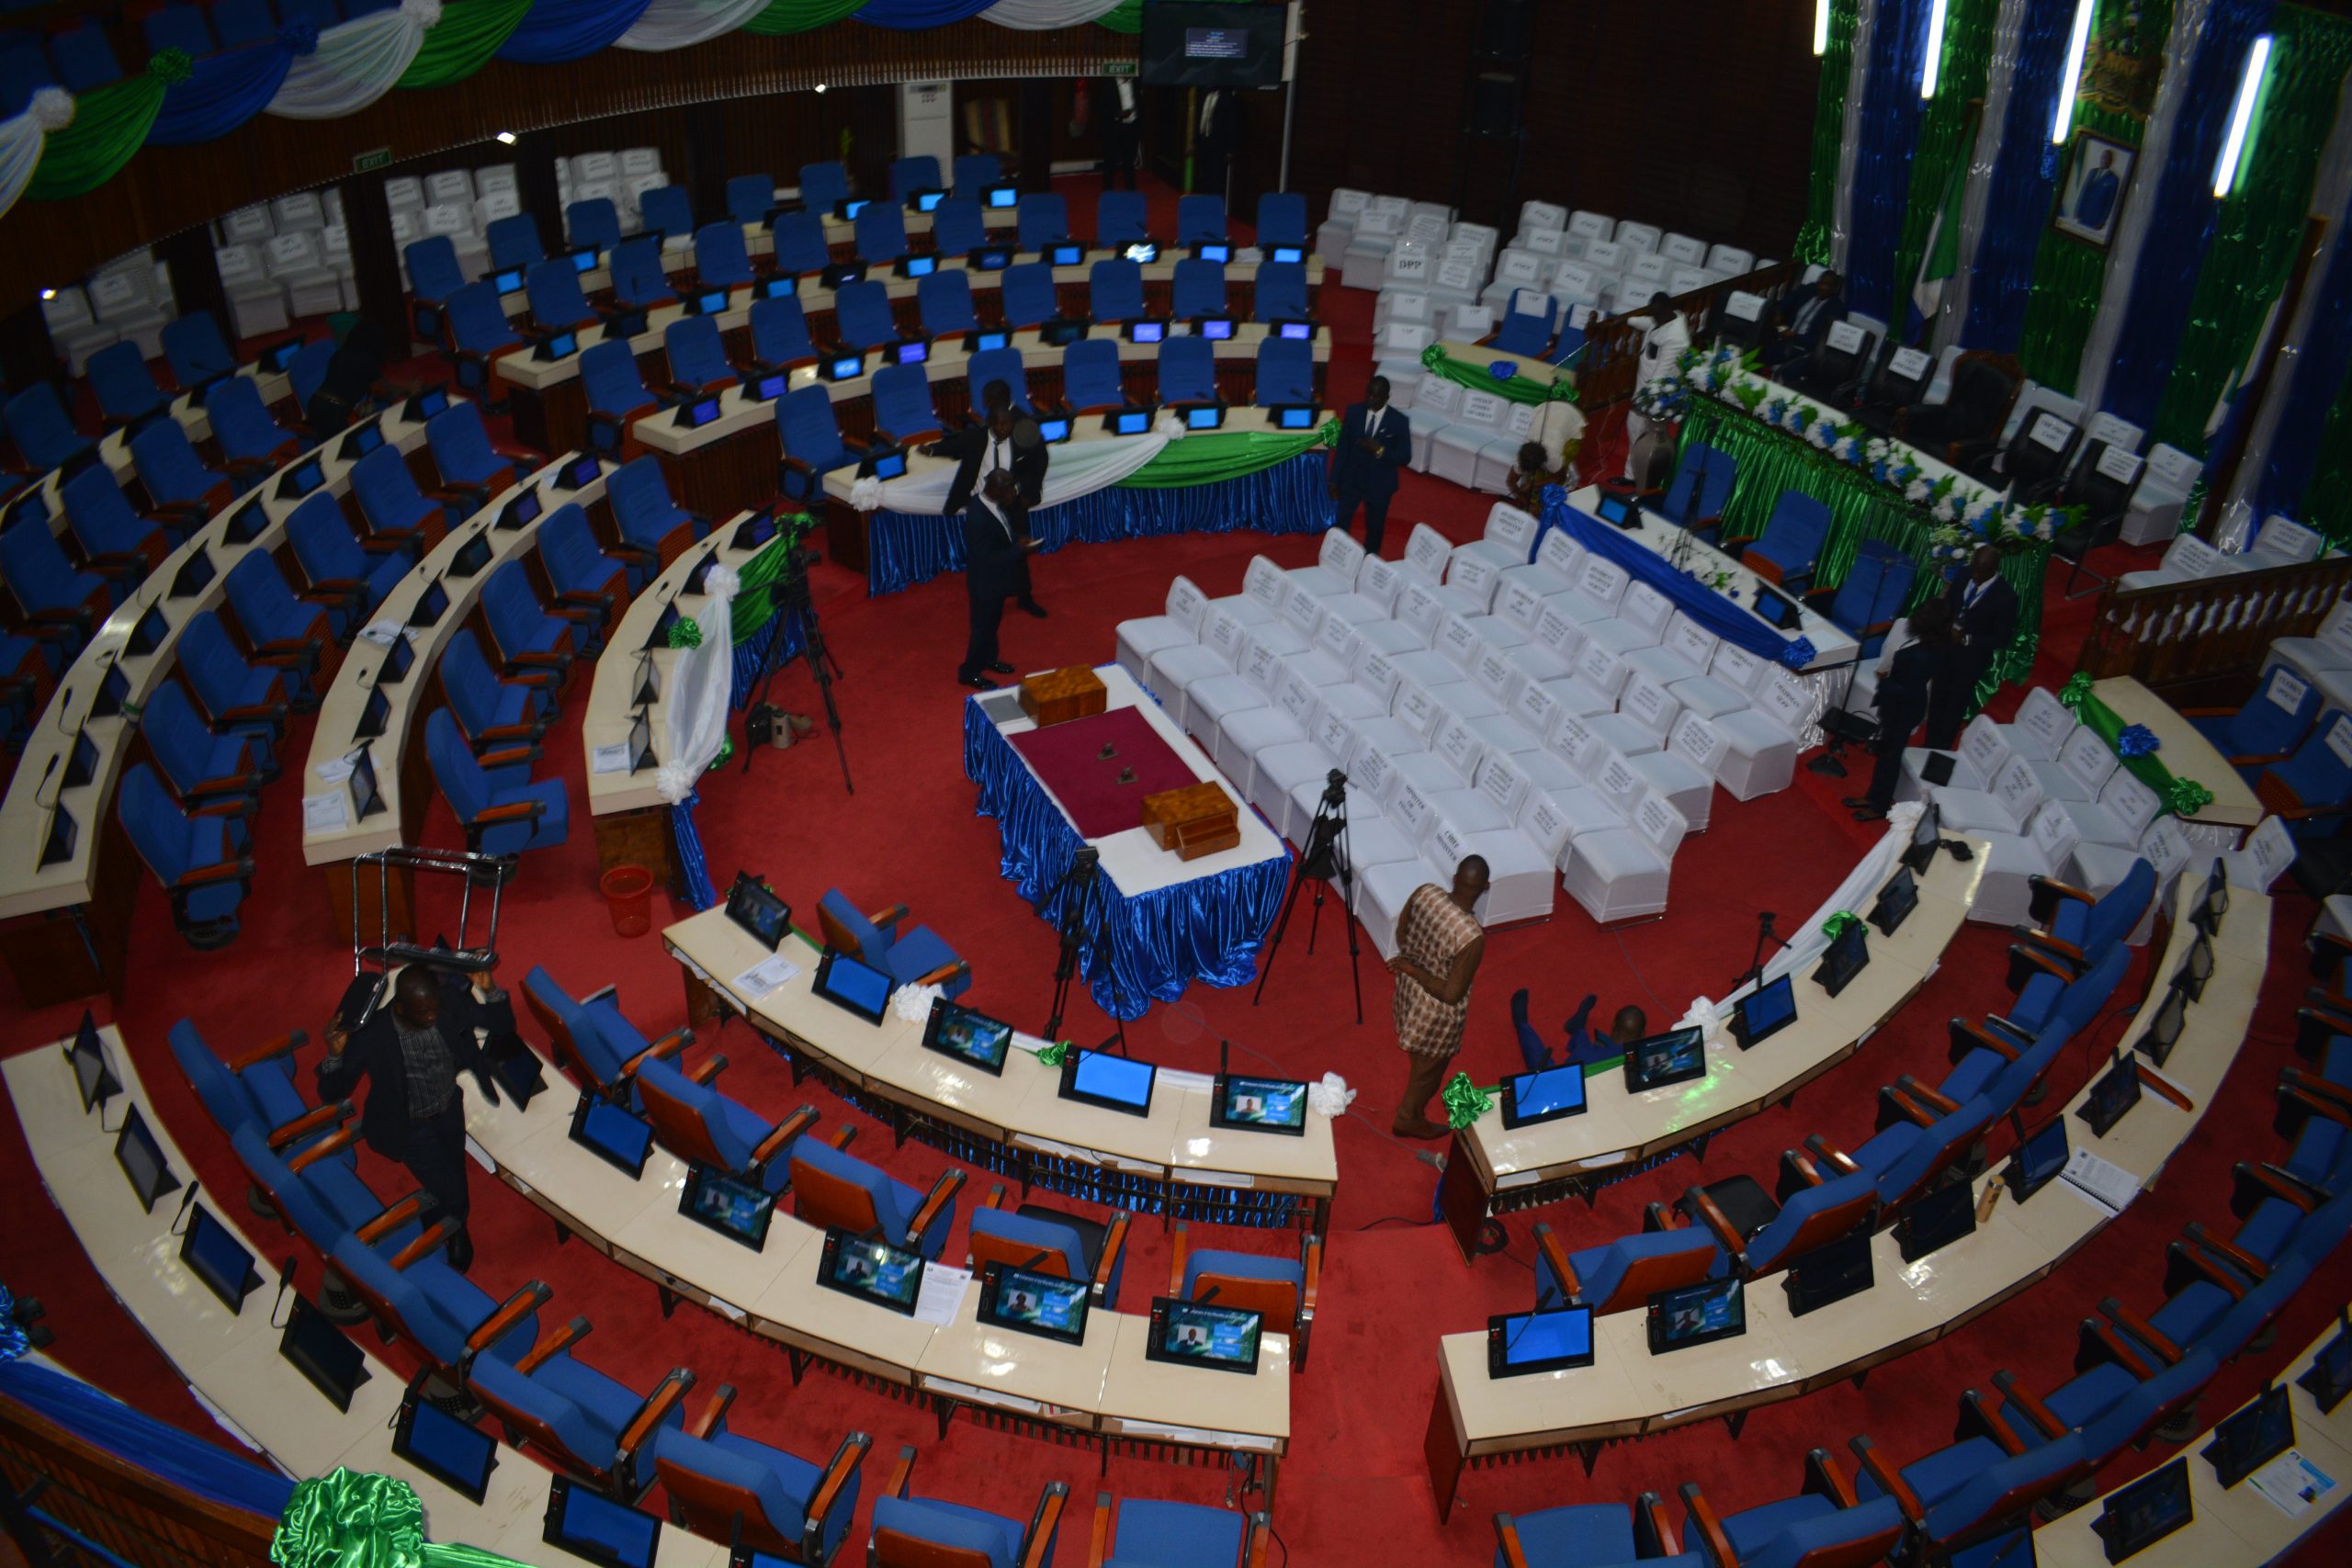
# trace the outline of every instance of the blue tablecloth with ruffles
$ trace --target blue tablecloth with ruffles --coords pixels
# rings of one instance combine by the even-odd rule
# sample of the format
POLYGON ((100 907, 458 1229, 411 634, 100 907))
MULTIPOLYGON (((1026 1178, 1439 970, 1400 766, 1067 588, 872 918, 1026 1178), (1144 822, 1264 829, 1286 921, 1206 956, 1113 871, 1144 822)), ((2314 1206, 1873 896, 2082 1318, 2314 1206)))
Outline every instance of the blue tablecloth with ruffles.
MULTIPOLYGON (((1175 1001, 1195 979, 1221 987, 1241 986, 1254 975, 1258 952, 1287 890, 1292 855, 1286 851, 1266 860, 1133 896, 1119 891, 1107 875, 1099 877, 1101 942, 1084 948, 1080 973, 1097 1004, 1118 1018, 1141 1018, 1154 1000, 1175 1001)), ((975 697, 965 704, 965 767, 978 791, 977 813, 999 819, 1004 874, 1047 922, 1058 928, 1068 891, 1061 884, 1083 839, 975 697)))
MULTIPOLYGON (((1330 523, 1331 504, 1327 488, 1328 456, 1319 447, 1251 474, 1209 484, 1160 488, 1114 485, 1031 514, 1030 528, 1048 553, 1073 540, 1093 543, 1194 532, 1224 532, 1246 528, 1270 533, 1320 532, 1330 523)), ((868 594, 877 596, 912 586, 943 573, 962 571, 965 564, 962 518, 878 510, 868 515, 868 594)))

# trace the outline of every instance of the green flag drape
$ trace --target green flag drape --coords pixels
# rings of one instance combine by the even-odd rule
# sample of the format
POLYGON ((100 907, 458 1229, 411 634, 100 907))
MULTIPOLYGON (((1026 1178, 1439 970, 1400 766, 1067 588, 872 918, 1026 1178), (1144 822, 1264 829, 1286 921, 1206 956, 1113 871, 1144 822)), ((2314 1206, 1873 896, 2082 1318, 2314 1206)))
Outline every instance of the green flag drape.
POLYGON ((863 7, 867 0, 771 0, 766 7, 743 24, 742 31, 763 36, 778 36, 809 31, 842 20, 863 7))
POLYGON ((418 52, 396 85, 402 89, 422 89, 450 85, 473 76, 487 63, 529 12, 533 0, 445 0, 440 20, 425 31, 418 52))
POLYGON ((49 134, 24 195, 41 201, 79 197, 110 179, 140 150, 162 106, 168 86, 189 76, 193 64, 186 51, 169 48, 154 54, 141 73, 97 87, 77 97, 71 124, 49 134))
POLYGON ((2078 671, 2061 688, 2060 700, 2118 756, 2121 767, 2155 792, 2162 803, 2158 813, 2170 812, 2184 818, 2192 817, 2215 798, 2211 791, 2195 780, 2175 775, 2159 758, 2157 739, 2143 727, 2130 725, 2094 694, 2092 676, 2078 671))
POLYGON ((1216 483, 1240 478, 1277 465, 1336 438, 1336 421, 1318 431, 1297 433, 1238 432, 1195 434, 1169 443, 1160 453, 1118 484, 1126 488, 1175 488, 1216 483))
POLYGON ((2202 264, 2175 366, 2154 423, 2154 437, 2196 454, 2205 449, 2205 426, 2215 400, 2250 353, 2267 313, 2287 282, 2299 246, 2319 164, 2336 118, 2339 92, 2352 63, 2352 22, 2290 5, 2274 11, 2275 45, 2260 118, 2253 129, 2254 155, 2235 192, 2222 203, 2212 240, 2202 264))
POLYGON ((1831 259, 1830 230, 1835 209, 1837 175, 1844 136, 1845 106, 1850 71, 1852 40, 1858 19, 1859 0, 1831 0, 1826 49, 1820 60, 1806 217, 1793 246, 1793 255, 1800 262, 1826 265, 1831 259))
POLYGON ((1519 374, 1498 379, 1491 368, 1501 356, 1485 355, 1466 360, 1449 355, 1442 345, 1433 344, 1422 351, 1419 361, 1428 371, 1470 389, 1493 393, 1510 402, 1533 405, 1554 400, 1576 401, 1573 378, 1564 371, 1548 382, 1519 374))
POLYGON ((2319 457, 2304 495, 2305 523, 2325 536, 2335 546, 2352 550, 2352 377, 2348 379, 2327 414, 2319 448, 2319 457))
MULTIPOLYGON (((1948 9, 1936 96, 1922 112, 1912 164, 1908 203, 1895 260, 1896 315, 1903 315, 1919 273, 1922 254, 1938 213, 1944 203, 1955 167, 1963 167, 1972 154, 1975 119, 1972 107, 1984 96, 1988 73, 1993 28, 2000 0, 1953 0, 1948 9)), ((1958 223, 1948 222, 1944 243, 1956 248, 1958 223)))

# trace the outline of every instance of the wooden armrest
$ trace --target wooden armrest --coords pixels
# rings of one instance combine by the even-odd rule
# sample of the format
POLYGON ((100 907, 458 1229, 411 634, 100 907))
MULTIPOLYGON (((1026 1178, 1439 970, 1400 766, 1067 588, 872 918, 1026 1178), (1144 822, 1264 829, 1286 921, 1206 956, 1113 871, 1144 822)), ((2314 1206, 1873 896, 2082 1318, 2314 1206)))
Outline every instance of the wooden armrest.
POLYGON ((228 1058, 226 1065, 232 1073, 241 1073, 262 1062, 289 1054, 308 1043, 309 1037, 306 1030, 297 1029, 250 1049, 243 1054, 228 1058))
POLYGON ((2269 1266, 2233 1243, 2216 1236, 2199 1222, 2190 1222, 2184 1229, 2187 1243, 2174 1243, 2183 1259, 2235 1296, 2242 1297, 2247 1287, 2228 1276, 2219 1264, 2225 1262, 2258 1283, 2268 1277, 2269 1266))
POLYGON ((2098 1305, 2100 1312, 2111 1322, 2145 1346, 2170 1365, 2181 1360, 2183 1349, 2146 1320, 2125 1307, 2113 1297, 2102 1299, 2098 1305))
POLYGON ((1181 1297, 1189 1247, 1188 1224, 1180 1220, 1174 1224, 1171 1241, 1171 1259, 1168 1294, 1171 1297, 1181 1297))
POLYGON ((845 1122, 835 1129, 826 1139, 827 1144, 838 1150, 845 1150, 855 1137, 857 1131, 856 1126, 845 1122))
POLYGON ((1308 1233, 1302 1242, 1301 1259, 1303 1273, 1300 1317, 1304 1320, 1311 1319, 1317 1303, 1323 1257, 1323 1238, 1317 1234, 1308 1233))
POLYGON ((2001 1394, 2005 1406, 2014 1406, 2047 1438, 2053 1440, 2064 1435, 2069 1428, 2043 1402, 2022 1384, 2010 1371, 2004 1370, 1996 1373, 1992 1381, 2001 1394))
POLYGON ((1815 1134, 1806 1137, 1805 1147, 1819 1160, 1833 1167, 1841 1174, 1857 1174, 1863 1168, 1849 1155, 1829 1143, 1822 1134, 1815 1134))
POLYGON ((1695 1482, 1686 1482, 1679 1489, 1689 1527, 1696 1529, 1705 1540, 1708 1553, 1716 1568, 1738 1568, 1739 1559, 1714 1510, 1695 1482))
POLYGON ((1132 1215, 1127 1211, 1122 1210, 1114 1213, 1106 1233, 1102 1251, 1096 1261, 1093 1282, 1098 1301, 1107 1295, 1125 1247, 1132 1215))
POLYGON ((2301 1088, 2282 1085, 2278 1091, 2282 1112, 2289 1106, 2300 1106, 2307 1115, 2317 1115, 2335 1122, 2339 1125, 2352 1128, 2352 1108, 2335 1100, 2321 1098, 2301 1088))
POLYGON ((1088 1568, 1105 1568, 1114 1507, 1113 1496, 1109 1492, 1099 1490, 1096 1496, 1090 1533, 1088 1568))
POLYGON ((591 1330, 591 1325, 584 1316, 575 1316, 554 1329, 542 1334, 539 1339, 515 1365, 516 1372, 526 1376, 557 1353, 583 1339, 591 1330))
POLYGON ((537 800, 510 802, 488 807, 475 815, 465 826, 471 827, 512 821, 535 819, 545 812, 545 803, 537 800))
POLYGON ((625 1082, 635 1076, 648 1060, 673 1058, 695 1039, 691 1029, 683 1029, 656 1041, 625 1063, 619 1072, 619 1079, 625 1082))
POLYGON ((1581 1290, 1581 1282, 1569 1262, 1566 1246, 1548 1224, 1539 1222, 1534 1228, 1534 1239, 1538 1255, 1549 1262, 1565 1297, 1575 1298, 1581 1290))
POLYGON ((842 1438, 804 1511, 803 1561, 813 1562, 820 1558, 824 1519, 848 1489, 853 1486, 873 1439, 867 1433, 853 1430, 842 1438))
POLYGON ((1905 1517, 1917 1524, 1924 1520, 1924 1511, 1916 1495, 1895 1469, 1880 1459, 1868 1437, 1858 1435, 1849 1440, 1849 1450, 1854 1452, 1861 1467, 1869 1472, 1883 1492, 1894 1498, 1905 1517))
POLYGON ((506 740, 517 740, 536 743, 541 739, 548 727, 548 721, 524 721, 512 724, 486 727, 476 736, 477 742, 506 740))
POLYGON ((258 773, 249 772, 201 781, 187 789, 186 795, 188 799, 218 802, 231 797, 253 795, 262 787, 263 782, 258 773))
POLYGON ((1807 1451, 1804 1461, 1807 1479, 1805 1490, 1809 1493, 1826 1497, 1841 1510, 1858 1506, 1858 1499, 1850 1482, 1834 1461, 1833 1457, 1826 1449, 1817 1447, 1807 1451))
POLYGON ((2034 929, 2018 927, 2017 932, 2022 940, 2011 945, 2008 951, 2012 959, 2034 967, 2064 983, 2068 983, 2076 978, 2085 957, 2079 946, 2034 929), (2072 966, 2060 961, 2058 953, 2073 961, 2072 966))
POLYGON ((272 1129, 267 1136, 268 1147, 281 1149, 316 1131, 339 1124, 353 1113, 353 1103, 346 1099, 322 1105, 272 1129))
POLYGON ((707 1439, 711 1437, 737 1397, 737 1391, 733 1385, 722 1383, 707 1403, 700 1414, 684 1425, 685 1433, 693 1438, 707 1439))
POLYGON ((1055 1481, 1046 1486, 1023 1542, 1020 1568, 1045 1568, 1051 1559, 1059 1519, 1067 1502, 1069 1488, 1066 1483, 1055 1481))
POLYGON ((329 1157, 352 1146, 360 1136, 360 1128, 347 1123, 317 1143, 291 1156, 287 1162, 289 1171, 298 1174, 322 1159, 329 1157))
POLYGON ((1736 1256, 1744 1252, 1745 1241, 1714 1201, 1706 1194, 1702 1188, 1694 1185, 1687 1189, 1683 1200, 1689 1213, 1713 1232, 1726 1251, 1736 1256))
POLYGON ((1963 1417, 1961 1427, 1965 1429, 1973 1417, 1974 1426, 2011 1458, 2025 1452, 2026 1446, 2022 1438, 1993 1416, 1979 1391, 1972 1388, 1964 1391, 1961 1397, 1963 1417))
POLYGON ((537 745, 523 745, 477 753, 477 761, 485 768, 501 767, 521 763, 528 763, 539 760, 543 750, 537 745))
POLYGON ((388 1260, 394 1270, 402 1270, 419 1259, 446 1245, 460 1227, 456 1222, 446 1218, 432 1224, 388 1260))
POLYGON ((950 964, 944 964, 917 977, 910 983, 916 985, 944 985, 969 970, 968 961, 959 959, 950 964))
POLYGON ((1936 1118, 1929 1111, 1895 1086, 1886 1086, 1881 1089, 1882 1096, 1902 1114, 1922 1127, 1931 1125, 1936 1118))
POLYGON ((358 538, 359 547, 368 554, 381 555, 407 552, 413 541, 412 536, 406 534, 386 535, 371 535, 358 538))
POLYGON ((910 1444, 901 1446, 897 1463, 884 1494, 903 1500, 907 1495, 912 1470, 917 1455, 915 1448, 910 1444))
POLYGON ((1675 1557, 1680 1555, 1680 1542, 1668 1519, 1664 1499, 1656 1491, 1644 1491, 1637 1498, 1633 1507, 1636 1551, 1646 1557, 1675 1557))
POLYGON ((315 602, 348 599, 365 592, 366 585, 353 578, 324 578, 311 581, 302 598, 315 602))
MULTIPOLYGON (((2154 1376, 2158 1370, 2138 1348, 2126 1341, 2116 1326, 2094 1317, 2085 1317, 2079 1326, 2079 1337, 2094 1342, 2099 1351, 2139 1381, 2143 1382, 2154 1376)), ((2078 1347, 2078 1355, 2088 1364, 2098 1360, 2089 1345, 2078 1347)))
POLYGON ((2274 765, 2288 759, 2292 752, 2280 751, 2270 753, 2253 753, 2229 756, 2226 761, 2234 767, 2256 767, 2274 765))
POLYGON ((967 1179, 967 1173, 960 1168, 948 1170, 941 1176, 909 1225, 904 1245, 912 1246, 929 1225, 940 1218, 967 1179))
POLYGON ((820 1118, 814 1106, 805 1104, 775 1125, 752 1152, 753 1165, 764 1167, 795 1140, 815 1126, 820 1118))
POLYGON ((558 671, 568 670, 573 660, 571 655, 553 651, 527 650, 508 657, 505 661, 509 665, 543 668, 558 671))
POLYGON ((1824 1178, 1812 1160, 1799 1150, 1783 1150, 1782 1160, 1792 1169, 1810 1187, 1817 1187, 1823 1184, 1824 1178))
POLYGON ((729 1066, 729 1060, 723 1053, 715 1053, 701 1063, 687 1071, 684 1075, 690 1081, 706 1088, 729 1066))
POLYGON ((1956 1063, 1974 1048, 1989 1049, 2007 1061, 2016 1061, 2020 1054, 2018 1048, 2000 1039, 1985 1027, 1955 1016, 1949 1021, 1951 1046, 1947 1056, 1956 1063))
POLYGON ((379 1215, 362 1224, 354 1234, 363 1245, 372 1245, 382 1236, 418 1217, 423 1210, 424 1200, 422 1194, 412 1194, 381 1212, 379 1215))
POLYGON ((533 1280, 516 1291, 469 1335, 465 1347, 469 1353, 479 1353, 499 1341, 551 1297, 551 1289, 540 1280, 533 1280))
POLYGON ((1000 1182, 991 1185, 988 1192, 978 1202, 977 1208, 1001 1211, 1006 1195, 1006 1189, 1003 1183, 1000 1182))
POLYGON ((258 802, 249 797, 237 797, 213 800, 200 807, 190 808, 187 814, 192 817, 248 818, 257 813, 258 802))
POLYGON ((2145 1061, 2134 1059, 2135 1073, 2146 1089, 2185 1111, 2193 1111, 2194 1103, 2190 1097, 2176 1085, 2164 1077, 2145 1061))
POLYGON ((2037 895, 2046 893, 2059 897, 2071 899, 2087 906, 2097 904, 2097 896, 2087 890, 2048 876, 2034 875, 2030 878, 2030 890, 2037 895))
POLYGON ((2282 1086, 2300 1091, 2309 1097, 2352 1110, 2352 1089, 2308 1073, 2300 1068, 2290 1066, 2282 1070, 2280 1080, 2282 1086))
POLYGON ((288 705, 282 702, 240 705, 224 710, 220 716, 220 722, 230 724, 253 721, 266 721, 276 725, 282 725, 288 715, 288 705))
POLYGON ((1498 1554, 1507 1568, 1532 1568, 1511 1516, 1506 1513, 1498 1513, 1492 1517, 1498 1542, 1498 1554))
POLYGON ((910 910, 905 903, 898 903, 869 914, 866 918, 870 923, 878 927, 888 927, 904 918, 910 910))
POLYGON ((616 1467, 626 1467, 632 1455, 661 1425, 695 1385, 696 1380, 691 1371, 680 1366, 670 1371, 645 1402, 623 1431, 617 1444, 616 1467))
POLYGON ((1931 1109, 1939 1115, 1949 1115, 1959 1109, 1958 1102, 1936 1090, 1917 1082, 1911 1075, 1905 1074, 1899 1077, 1895 1086, 1901 1092, 1931 1109))

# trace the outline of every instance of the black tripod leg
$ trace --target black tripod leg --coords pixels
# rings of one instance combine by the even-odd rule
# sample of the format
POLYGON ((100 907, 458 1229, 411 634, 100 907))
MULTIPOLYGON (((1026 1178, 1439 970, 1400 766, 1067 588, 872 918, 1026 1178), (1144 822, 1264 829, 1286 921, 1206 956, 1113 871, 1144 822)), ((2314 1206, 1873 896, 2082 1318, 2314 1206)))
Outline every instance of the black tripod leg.
POLYGON ((1252 1006, 1259 1005, 1272 965, 1306 879, 1302 871, 1295 874, 1272 937, 1267 945, 1260 981, 1253 994, 1252 1006))
POLYGON ((1339 868, 1343 905, 1342 917, 1347 928, 1351 973, 1357 1024, 1362 1025, 1364 1020, 1360 965, 1360 949, 1353 909, 1353 888, 1351 869, 1343 856, 1339 868))
POLYGON ((1315 885, 1315 892, 1311 902, 1309 935, 1306 951, 1309 956, 1313 955, 1319 929, 1319 916, 1326 898, 1326 884, 1318 879, 1315 885))

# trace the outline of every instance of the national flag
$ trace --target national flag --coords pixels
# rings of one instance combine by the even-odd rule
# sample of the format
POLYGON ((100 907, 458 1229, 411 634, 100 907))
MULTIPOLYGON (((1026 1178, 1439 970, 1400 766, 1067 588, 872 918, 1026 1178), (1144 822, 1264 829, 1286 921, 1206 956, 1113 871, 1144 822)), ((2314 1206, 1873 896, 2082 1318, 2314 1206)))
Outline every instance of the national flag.
POLYGON ((1911 294, 1921 323, 1931 321, 1939 310, 1945 280, 1959 271, 1962 217, 1968 158, 1961 155, 1953 160, 1922 255, 1919 272, 1911 294))

